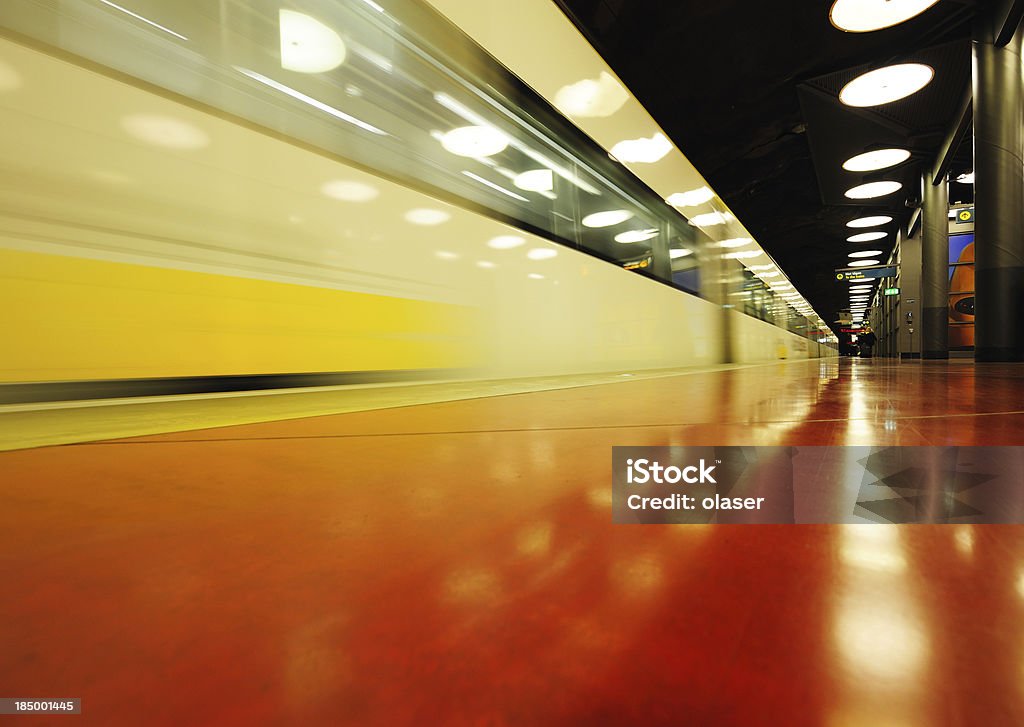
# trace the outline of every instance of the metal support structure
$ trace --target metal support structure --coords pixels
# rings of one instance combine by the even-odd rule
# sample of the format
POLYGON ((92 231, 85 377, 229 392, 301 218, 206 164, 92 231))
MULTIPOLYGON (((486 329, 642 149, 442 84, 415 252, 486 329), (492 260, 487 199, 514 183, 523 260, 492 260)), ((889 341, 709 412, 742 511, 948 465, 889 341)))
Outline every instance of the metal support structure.
POLYGON ((996 14, 990 14, 979 19, 974 42, 975 175, 975 255, 976 323, 975 358, 979 361, 1024 361, 1024 127, 1024 72, 1021 55, 1023 34, 1017 24, 1015 33, 1004 46, 997 45, 1007 22, 996 14))
POLYGON ((928 172, 923 178, 922 231, 921 320, 920 330, 922 354, 922 359, 948 359, 948 296, 949 280, 948 275, 949 253, 948 182, 943 176, 938 184, 933 184, 928 172))

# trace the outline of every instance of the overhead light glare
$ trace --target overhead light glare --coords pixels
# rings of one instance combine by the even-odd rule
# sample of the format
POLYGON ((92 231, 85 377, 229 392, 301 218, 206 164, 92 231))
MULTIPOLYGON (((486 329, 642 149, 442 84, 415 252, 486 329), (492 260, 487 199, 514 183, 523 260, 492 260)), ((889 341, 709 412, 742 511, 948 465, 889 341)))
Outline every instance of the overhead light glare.
POLYGON ((528 251, 527 256, 529 259, 537 261, 549 259, 553 258, 557 256, 557 251, 549 248, 536 248, 528 251))
POLYGON ((425 226, 433 226, 442 224, 452 218, 451 214, 442 210, 423 208, 409 210, 404 216, 404 219, 410 223, 425 226))
POLYGON ((621 243, 636 243, 645 241, 654 238, 659 234, 657 229, 649 228, 651 229, 634 230, 621 233, 614 237, 615 241, 621 243))
POLYGON ((613 146, 610 152, 614 158, 623 163, 655 163, 665 157, 673 148, 671 143, 665 135, 659 132, 650 137, 645 137, 620 141, 613 146))
POLYGON ((855 107, 869 107, 887 104, 907 97, 919 91, 929 84, 934 77, 934 69, 928 65, 916 63, 904 63, 885 67, 870 71, 852 80, 840 91, 839 98, 842 103, 855 107))
POLYGON ((669 254, 671 259, 677 259, 689 256, 693 254, 693 250, 688 249, 676 248, 671 248, 669 254))
POLYGON ((888 148, 868 152, 852 157, 843 163, 843 169, 853 172, 865 172, 885 169, 901 163, 909 159, 911 155, 910 150, 895 148, 888 148))
POLYGON ((609 210, 590 214, 584 217, 582 221, 583 226, 591 228, 602 228, 617 225, 630 219, 634 216, 633 212, 625 210, 609 210))
POLYGON ((591 118, 598 118, 611 116, 621 108, 628 98, 628 94, 625 89, 616 79, 606 72, 602 71, 597 79, 586 79, 560 88, 555 95, 554 104, 558 110, 568 117, 591 118))
POLYGON ((136 19, 184 41, 189 41, 187 37, 172 30, 149 19, 144 17, 108 0, 99 0, 104 4, 136 19))
POLYGON ((526 242, 525 238, 512 235, 503 235, 492 238, 487 244, 490 248, 498 250, 505 250, 515 248, 521 246, 526 242))
POLYGON ((850 263, 850 267, 863 267, 875 265, 879 265, 880 261, 876 259, 871 260, 857 260, 850 263))
POLYGON ((883 254, 883 251, 879 250, 868 250, 864 251, 861 251, 849 253, 848 256, 850 258, 861 258, 874 256, 883 254))
POLYGON ((705 227, 722 225, 734 220, 736 218, 729 213, 714 212, 710 213, 697 215, 689 219, 689 224, 698 227, 705 227))
POLYGON ((852 228, 862 228, 873 227, 890 223, 894 219, 890 216, 884 215, 878 216, 869 216, 852 220, 848 222, 846 226, 852 228))
POLYGON ((715 193, 709 187, 705 186, 697 189, 684 192, 674 193, 665 199, 668 204, 678 208, 695 207, 707 203, 715 197, 715 193))
POLYGON ((347 50, 342 38, 331 28, 311 16, 291 10, 281 9, 279 13, 281 67, 287 70, 303 73, 319 73, 326 72, 338 67, 345 61, 347 50))
POLYGON ((478 125, 471 125, 453 129, 444 134, 441 141, 443 147, 452 154, 465 157, 488 157, 502 152, 508 145, 509 141, 506 135, 493 127, 478 125))
POLYGON ((966 172, 957 176, 956 181, 960 183, 973 185, 975 182, 975 175, 973 171, 969 171, 971 172, 966 172))
POLYGON ((525 191, 542 192, 550 192, 553 188, 553 172, 549 169, 536 169, 526 171, 516 175, 513 181, 514 185, 518 188, 525 191))
POLYGON ((868 199, 882 197, 892 194, 902 189, 903 184, 893 181, 878 181, 857 186, 846 191, 845 196, 851 199, 868 199))
POLYGON ((837 28, 848 32, 861 33, 874 31, 898 25, 922 13, 937 3, 939 0, 836 0, 831 8, 829 16, 832 24, 837 28))

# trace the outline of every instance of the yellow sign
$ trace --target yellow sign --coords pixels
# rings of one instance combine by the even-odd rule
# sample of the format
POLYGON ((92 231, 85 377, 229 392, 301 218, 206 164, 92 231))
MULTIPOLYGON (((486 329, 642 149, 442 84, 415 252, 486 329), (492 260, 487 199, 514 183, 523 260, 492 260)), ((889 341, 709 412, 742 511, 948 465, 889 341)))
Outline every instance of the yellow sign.
POLYGON ((957 215, 958 223, 967 223, 973 221, 974 217, 974 212, 973 208, 966 208, 960 210, 957 215))
POLYGON ((836 273, 836 279, 840 281, 845 280, 852 280, 861 279, 865 277, 864 273, 855 271, 851 271, 849 272, 842 272, 836 273))

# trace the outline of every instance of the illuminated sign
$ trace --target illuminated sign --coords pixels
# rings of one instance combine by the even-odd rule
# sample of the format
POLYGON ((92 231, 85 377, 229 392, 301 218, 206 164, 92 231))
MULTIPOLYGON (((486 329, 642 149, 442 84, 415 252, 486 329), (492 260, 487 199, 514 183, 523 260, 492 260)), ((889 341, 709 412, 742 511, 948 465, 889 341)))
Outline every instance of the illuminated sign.
POLYGON ((885 296, 895 296, 900 294, 900 288, 896 287, 891 288, 887 288, 883 291, 885 296))
POLYGON ((975 215, 974 208, 966 208, 958 211, 956 217, 956 224, 966 224, 973 223, 975 215))
POLYGON ((897 266, 891 265, 889 266, 879 266, 855 268, 844 268, 835 270, 835 276, 837 281, 845 281, 865 279, 874 279, 892 277, 897 276, 897 266))

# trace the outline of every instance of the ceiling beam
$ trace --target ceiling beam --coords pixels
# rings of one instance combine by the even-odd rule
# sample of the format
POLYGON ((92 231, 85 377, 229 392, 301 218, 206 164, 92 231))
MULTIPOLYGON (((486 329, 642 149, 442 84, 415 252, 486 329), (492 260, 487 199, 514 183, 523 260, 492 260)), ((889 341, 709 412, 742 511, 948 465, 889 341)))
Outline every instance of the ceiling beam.
POLYGON ((931 183, 936 186, 943 182, 948 174, 954 158, 973 120, 973 89, 969 82, 964 91, 960 102, 951 120, 950 125, 930 171, 931 183))

